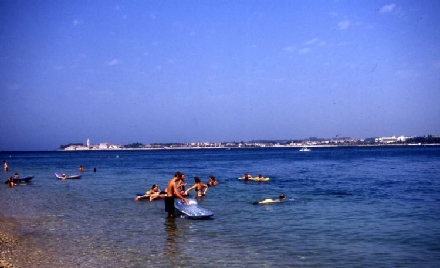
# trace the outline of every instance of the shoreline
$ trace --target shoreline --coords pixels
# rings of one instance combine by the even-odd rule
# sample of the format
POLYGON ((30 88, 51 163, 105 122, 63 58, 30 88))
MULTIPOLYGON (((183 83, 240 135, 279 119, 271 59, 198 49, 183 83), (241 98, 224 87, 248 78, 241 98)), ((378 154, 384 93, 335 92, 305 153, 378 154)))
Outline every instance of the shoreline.
POLYGON ((19 242, 17 238, 17 225, 18 225, 17 221, 12 219, 6 218, 0 214, 1 225, 0 223, 0 268, 10 268, 14 267, 16 268, 20 266, 14 265, 15 261, 20 250, 19 242))
POLYGON ((209 149, 216 150, 257 149, 299 149, 304 147, 313 148, 341 148, 374 147, 423 147, 440 146, 440 143, 413 144, 409 143, 410 144, 348 144, 344 145, 328 144, 320 144, 298 145, 289 145, 287 146, 283 145, 261 146, 248 146, 238 147, 230 146, 232 147, 223 146, 211 147, 207 146, 205 147, 181 146, 171 147, 149 148, 112 148, 106 149, 98 148, 86 149, 64 150, 66 149, 48 150, 51 151, 70 152, 99 151, 144 151, 167 150, 204 150, 209 149))
POLYGON ((145 151, 174 150, 230 150, 253 149, 299 149, 303 147, 314 148, 348 148, 389 147, 435 147, 440 146, 440 143, 428 143, 426 144, 369 144, 355 145, 351 144, 343 145, 311 145, 279 146, 255 146, 233 147, 173 147, 151 148, 123 148, 101 149, 86 149, 66 150, 62 149, 46 150, 26 150, 8 151, 4 151, 0 150, 0 153, 25 152, 86 152, 119 151, 145 151))
POLYGON ((44 267, 63 267, 61 266, 56 266, 55 258, 51 255, 47 254, 43 243, 34 243, 38 241, 38 237, 31 234, 21 234, 20 232, 22 223, 18 220, 4 217, 0 212, 0 268, 21 268, 44 267))

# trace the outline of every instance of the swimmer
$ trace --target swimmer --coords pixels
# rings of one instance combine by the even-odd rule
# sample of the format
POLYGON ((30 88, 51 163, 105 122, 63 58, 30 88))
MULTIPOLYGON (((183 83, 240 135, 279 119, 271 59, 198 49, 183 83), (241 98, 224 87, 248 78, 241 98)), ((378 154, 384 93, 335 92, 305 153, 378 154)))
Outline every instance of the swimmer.
POLYGON ((252 178, 252 175, 251 175, 247 173, 246 173, 241 177, 245 180, 248 180, 252 178))
POLYGON ((7 181, 8 186, 11 188, 12 188, 16 185, 15 184, 12 177, 9 177, 7 181))
POLYGON ((218 183, 213 175, 210 175, 209 178, 209 180, 207 184, 209 186, 216 186, 218 183))
POLYGON ((256 180, 260 181, 264 181, 266 179, 261 175, 263 174, 259 174, 256 180))
POLYGON ((255 202, 252 204, 264 204, 277 203, 285 201, 285 195, 280 193, 279 198, 268 198, 261 200, 259 202, 255 202))
POLYGON ((208 189, 208 185, 202 183, 199 177, 195 177, 194 179, 195 183, 193 186, 188 189, 185 193, 185 195, 188 195, 189 192, 194 189, 195 190, 197 194, 196 195, 197 197, 201 197, 205 195, 208 189))

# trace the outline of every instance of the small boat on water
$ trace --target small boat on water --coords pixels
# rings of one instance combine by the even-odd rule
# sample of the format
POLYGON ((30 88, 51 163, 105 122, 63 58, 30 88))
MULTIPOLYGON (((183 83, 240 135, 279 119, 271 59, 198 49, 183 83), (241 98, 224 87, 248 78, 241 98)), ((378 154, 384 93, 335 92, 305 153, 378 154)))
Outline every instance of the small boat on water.
MULTIPOLYGON (((27 183, 31 181, 34 177, 35 176, 27 176, 23 177, 13 178, 13 182, 16 183, 27 183)), ((7 184, 8 182, 7 180, 3 183, 7 184)))
POLYGON ((312 150, 310 149, 305 146, 303 147, 298 151, 304 152, 308 152, 312 150))
POLYGON ((56 178, 61 179, 79 179, 83 176, 81 174, 77 174, 69 176, 66 176, 66 174, 61 174, 61 175, 57 173, 55 173, 56 178))

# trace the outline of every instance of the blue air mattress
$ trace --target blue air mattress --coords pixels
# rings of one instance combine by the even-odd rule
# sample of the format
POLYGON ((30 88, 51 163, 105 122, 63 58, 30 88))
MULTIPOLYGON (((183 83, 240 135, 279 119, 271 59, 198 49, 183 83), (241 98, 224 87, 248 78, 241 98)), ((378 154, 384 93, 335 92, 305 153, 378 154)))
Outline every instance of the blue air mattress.
POLYGON ((179 199, 176 199, 174 204, 176 209, 177 210, 186 217, 192 219, 206 219, 212 217, 214 214, 210 211, 199 206, 197 200, 196 200, 192 198, 187 198, 188 204, 186 204, 179 199))

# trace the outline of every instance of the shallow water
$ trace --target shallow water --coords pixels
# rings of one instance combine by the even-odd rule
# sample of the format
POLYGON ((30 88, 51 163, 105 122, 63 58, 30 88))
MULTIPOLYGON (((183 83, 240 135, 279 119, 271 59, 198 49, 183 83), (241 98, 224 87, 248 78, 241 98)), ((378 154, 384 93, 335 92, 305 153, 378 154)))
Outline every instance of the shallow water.
POLYGON ((437 267, 440 263, 440 147, 359 147, 355 148, 313 148, 311 152, 300 152, 296 149, 176 150, 140 151, 42 152, 20 152, 0 153, 0 160, 7 160, 11 171, 2 174, 3 181, 17 171, 22 175, 36 175, 31 184, 12 188, 0 187, 1 212, 5 216, 18 219, 23 223, 22 233, 34 244, 46 244, 45 249, 59 258, 54 267, 246 267, 388 267, 392 266, 417 267, 437 267), (186 173, 186 180, 190 186, 195 175, 206 182, 210 174, 215 175, 220 184, 208 189, 208 194, 199 201, 199 205, 214 212, 212 220, 166 219, 163 201, 133 201, 137 192, 143 192, 156 182, 162 189, 177 170, 186 173), (54 173, 78 174, 78 165, 84 165, 86 169, 81 180, 56 180, 54 173), (271 178, 269 182, 244 182, 236 179, 244 173, 261 174, 271 178), (275 197, 284 192, 288 200, 280 204, 256 205, 251 203, 267 197, 275 197))

